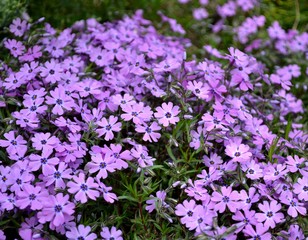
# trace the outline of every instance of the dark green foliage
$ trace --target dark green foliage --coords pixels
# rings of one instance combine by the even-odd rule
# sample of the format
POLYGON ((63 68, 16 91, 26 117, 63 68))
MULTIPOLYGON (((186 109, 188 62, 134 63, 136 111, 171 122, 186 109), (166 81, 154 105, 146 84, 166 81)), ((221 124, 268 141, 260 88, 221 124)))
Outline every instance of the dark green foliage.
POLYGON ((0 0, 0 29, 1 29, 9 24, 15 18, 21 15, 25 10, 26 4, 26 0, 0 0))

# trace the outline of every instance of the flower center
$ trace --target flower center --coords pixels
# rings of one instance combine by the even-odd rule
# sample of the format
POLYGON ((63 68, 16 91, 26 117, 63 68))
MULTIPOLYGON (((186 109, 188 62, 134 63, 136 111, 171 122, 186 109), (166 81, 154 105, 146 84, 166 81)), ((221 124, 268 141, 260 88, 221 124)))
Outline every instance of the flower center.
POLYGON ((37 110, 37 107, 34 105, 30 107, 30 111, 34 112, 35 111, 37 110))
POLYGON ((291 199, 290 205, 293 207, 297 206, 296 202, 295 202, 292 200, 291 199))
POLYGON ((55 212, 58 213, 62 211, 62 206, 60 205, 56 205, 54 208, 55 212))
POLYGON ((87 191, 88 189, 87 185, 85 184, 81 184, 80 188, 81 188, 82 191, 87 191))
POLYGON ((101 162, 99 166, 99 167, 103 169, 104 168, 108 165, 104 162, 101 162))
POLYGON ((258 235, 257 235, 252 239, 255 240, 261 240, 261 237, 258 235))
POLYGON ((235 152, 234 156, 235 154, 235 157, 239 157, 241 155, 240 152, 235 152))
POLYGON ((214 116, 213 121, 213 122, 216 126, 217 125, 221 122, 216 118, 214 116))
POLYGON ((47 162, 47 158, 41 158, 41 164, 46 164, 47 162))
POLYGON ((31 201, 34 200, 35 200, 36 196, 35 194, 31 194, 30 193, 29 198, 31 201))
POLYGON ((270 211, 267 213, 267 217, 269 217, 269 218, 273 217, 273 215, 272 211, 270 211))
POLYGON ((170 112, 168 112, 165 114, 166 118, 171 118, 171 116, 172 116, 170 112))
POLYGON ((192 211, 188 211, 187 214, 189 217, 192 217, 193 213, 192 211))
POLYGON ((148 133, 151 133, 152 131, 150 127, 148 127, 144 130, 148 133))
POLYGON ((222 198, 223 202, 227 203, 225 202, 229 202, 229 197, 225 196, 222 198))
POLYGON ((54 178, 59 179, 61 177, 61 173, 58 171, 57 170, 54 174, 54 178))
POLYGON ((56 102, 58 105, 62 105, 63 103, 64 102, 60 99, 57 99, 56 102))

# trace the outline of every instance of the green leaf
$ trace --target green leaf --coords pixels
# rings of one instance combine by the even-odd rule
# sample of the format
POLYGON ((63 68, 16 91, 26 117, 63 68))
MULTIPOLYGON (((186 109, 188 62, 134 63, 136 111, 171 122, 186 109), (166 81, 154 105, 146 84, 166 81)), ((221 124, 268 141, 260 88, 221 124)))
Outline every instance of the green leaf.
POLYGON ((292 127, 292 122, 291 115, 289 115, 288 120, 288 121, 285 131, 285 139, 288 140, 290 131, 291 131, 292 127))
POLYGON ((118 199, 121 200, 125 200, 123 199, 127 200, 138 203, 139 202, 138 199, 136 199, 130 196, 119 196, 118 199))
POLYGON ((268 155, 270 162, 272 162, 272 157, 276 149, 278 142, 280 138, 281 137, 276 137, 273 141, 271 147, 270 147, 268 155))
POLYGON ((170 146, 167 145, 166 148, 168 153, 172 160, 176 162, 177 160, 172 151, 170 146))

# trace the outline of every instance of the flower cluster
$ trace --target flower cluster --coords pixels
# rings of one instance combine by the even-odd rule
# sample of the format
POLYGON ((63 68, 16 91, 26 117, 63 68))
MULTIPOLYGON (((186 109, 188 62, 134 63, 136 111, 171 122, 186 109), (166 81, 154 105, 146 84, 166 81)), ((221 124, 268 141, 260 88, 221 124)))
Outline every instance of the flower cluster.
MULTIPOLYGON (((2 125, 0 129, 0 151, 1 155, 0 176, 0 220, 12 224, 17 224, 19 236, 24 239, 47 239, 56 236, 71 239, 123 239, 130 232, 140 230, 141 236, 151 240, 154 234, 169 234, 169 238, 183 237, 169 232, 182 227, 171 225, 182 224, 186 236, 232 239, 242 238, 269 239, 273 236, 278 239, 293 238, 304 239, 304 218, 307 214, 308 188, 307 134, 301 123, 301 114, 304 110, 302 101, 291 93, 293 79, 301 76, 302 66, 294 62, 269 68, 262 54, 247 54, 253 50, 263 51, 262 47, 271 45, 279 55, 303 54, 308 51, 307 34, 283 30, 276 22, 267 29, 269 39, 256 43, 249 40, 264 24, 264 16, 252 16, 237 27, 237 36, 245 51, 230 46, 226 53, 208 46, 204 47, 210 56, 199 61, 186 59, 186 48, 191 44, 187 39, 160 35, 148 20, 142 18, 142 11, 137 11, 134 15, 115 22, 100 24, 94 19, 76 22, 73 26, 58 33, 47 22, 42 29, 42 21, 31 24, 21 19, 15 19, 9 29, 11 37, 5 38, 2 50, 8 57, 1 60, 0 89, 0 110, 2 125)), ((256 5, 256 1, 242 1, 238 0, 216 7, 221 19, 234 16, 238 7, 247 12, 256 5)), ((175 33, 186 34, 183 28, 174 20, 161 14, 163 22, 167 22, 175 33)), ((197 20, 206 19, 209 13, 204 9, 209 1, 199 1, 203 8, 195 10, 194 15, 197 20)))

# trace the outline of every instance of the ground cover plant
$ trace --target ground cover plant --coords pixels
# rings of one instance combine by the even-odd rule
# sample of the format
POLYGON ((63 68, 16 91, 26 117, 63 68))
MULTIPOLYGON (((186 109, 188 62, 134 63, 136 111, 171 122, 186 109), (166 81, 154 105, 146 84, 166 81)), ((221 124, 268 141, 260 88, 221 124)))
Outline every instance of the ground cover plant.
POLYGON ((0 239, 257 239, 305 239, 308 235, 307 207, 308 195, 307 133, 305 124, 307 112, 299 93, 306 92, 308 33, 283 29, 277 21, 268 24, 265 17, 254 13, 259 1, 231 1, 221 4, 199 1, 197 8, 188 1, 180 0, 179 4, 193 10, 195 28, 210 31, 208 40, 199 51, 185 35, 186 30, 175 20, 158 11, 161 20, 159 33, 150 21, 144 18, 141 10, 120 20, 101 23, 94 19, 81 20, 63 30, 56 30, 42 18, 34 21, 16 17, 10 25, 1 44, 0 101, 0 214, 0 239), (234 44, 222 49, 218 48, 226 36, 234 44), (240 12, 247 16, 240 21, 235 17, 240 12))

